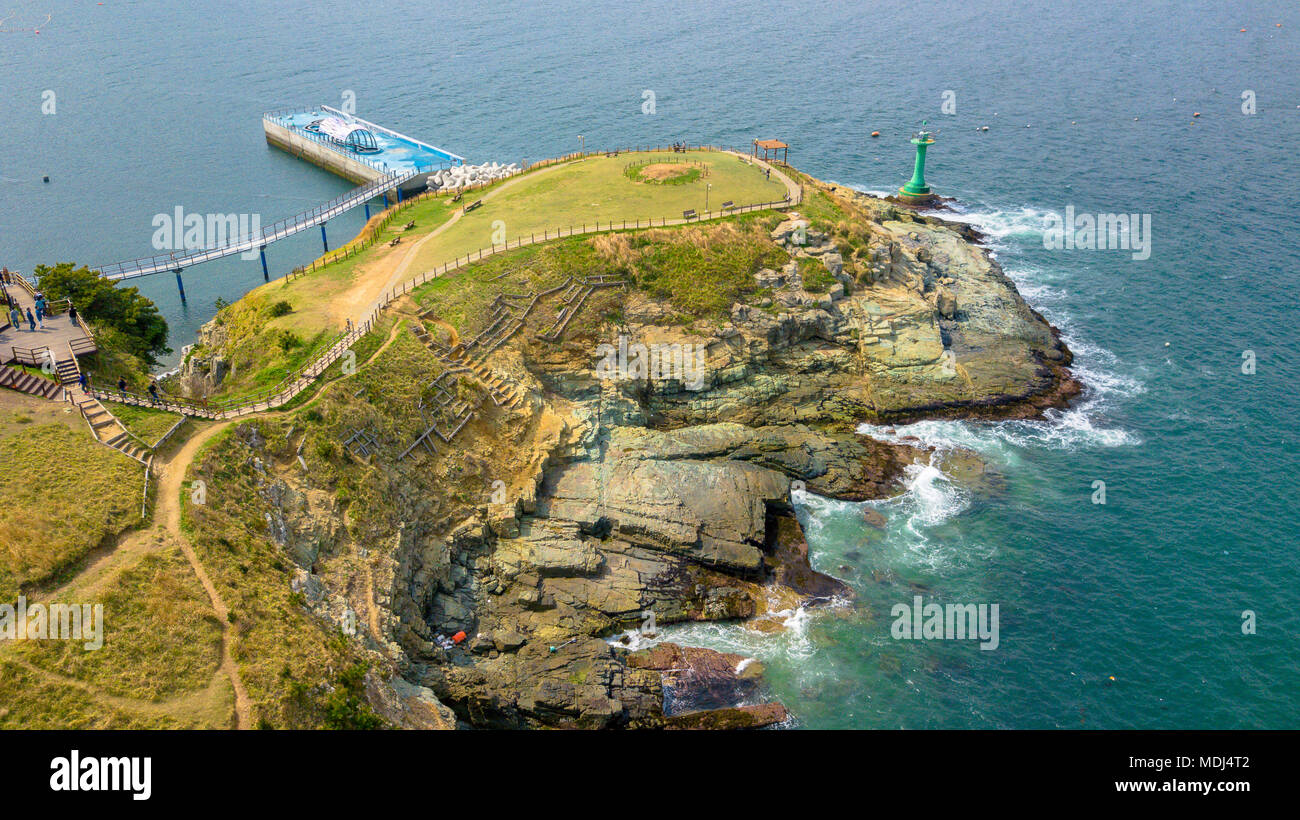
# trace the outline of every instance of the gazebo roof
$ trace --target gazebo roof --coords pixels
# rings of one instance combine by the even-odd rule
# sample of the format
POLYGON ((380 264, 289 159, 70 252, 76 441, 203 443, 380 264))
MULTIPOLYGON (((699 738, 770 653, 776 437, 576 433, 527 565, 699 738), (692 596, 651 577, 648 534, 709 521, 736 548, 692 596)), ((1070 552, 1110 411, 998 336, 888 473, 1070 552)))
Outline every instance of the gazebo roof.
POLYGON ((767 140, 754 140, 754 143, 759 147, 765 149, 785 149, 789 147, 787 144, 781 141, 773 139, 767 140))

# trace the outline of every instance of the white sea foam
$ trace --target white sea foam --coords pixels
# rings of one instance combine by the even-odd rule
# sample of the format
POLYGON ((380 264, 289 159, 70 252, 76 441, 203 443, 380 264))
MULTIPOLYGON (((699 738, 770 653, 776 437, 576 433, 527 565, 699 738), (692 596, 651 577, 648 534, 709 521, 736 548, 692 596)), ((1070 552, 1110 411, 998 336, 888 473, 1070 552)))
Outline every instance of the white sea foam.
POLYGON ((969 210, 961 205, 951 210, 928 210, 923 213, 949 221, 970 224, 991 240, 1003 240, 1013 237, 1029 237, 1041 236, 1048 224, 1048 217, 1054 215, 1053 211, 1027 207, 986 210, 969 210))

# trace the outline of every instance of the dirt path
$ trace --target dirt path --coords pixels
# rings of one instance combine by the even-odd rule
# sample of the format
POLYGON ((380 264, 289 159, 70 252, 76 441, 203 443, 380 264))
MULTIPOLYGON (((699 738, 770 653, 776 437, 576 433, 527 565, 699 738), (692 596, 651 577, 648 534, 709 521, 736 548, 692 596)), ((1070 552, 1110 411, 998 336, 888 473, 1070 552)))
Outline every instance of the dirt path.
POLYGON ((233 658, 232 648, 234 627, 229 618, 229 610, 187 539, 181 532, 181 514, 180 497, 186 471, 203 445, 228 427, 230 422, 212 426, 190 438, 168 461, 157 489, 157 506, 155 517, 178 544, 208 595, 222 628, 221 670, 228 676, 235 695, 236 729, 252 729, 251 704, 233 658))
MULTIPOLYGON (((408 246, 405 252, 399 256, 391 255, 373 265, 350 289, 340 296, 336 304, 339 316, 356 317, 370 314, 382 300, 384 295, 404 281, 424 245, 459 222, 463 215, 462 211, 456 210, 450 218, 425 236, 408 246)), ((528 174, 521 174, 506 181, 483 196, 484 201, 491 200, 501 193, 525 181, 566 166, 562 163, 546 167, 528 174)))
POLYGON ((44 676, 89 692, 104 703, 121 709, 149 714, 163 714, 175 717, 198 716, 219 724, 227 691, 233 690, 235 705, 235 729, 252 728, 251 705, 232 655, 233 626, 228 619, 229 611, 181 529, 181 492, 186 471, 203 445, 230 425, 226 422, 200 430, 161 464, 161 475, 156 490, 156 508, 153 526, 122 534, 97 550, 88 564, 73 578, 58 587, 32 595, 33 602, 62 600, 74 597, 92 598, 123 573, 137 565, 147 556, 174 546, 179 547, 207 594, 222 629, 221 661, 212 681, 204 689, 183 693, 168 701, 158 702, 109 694, 90 683, 30 664, 26 660, 8 653, 6 658, 44 676))

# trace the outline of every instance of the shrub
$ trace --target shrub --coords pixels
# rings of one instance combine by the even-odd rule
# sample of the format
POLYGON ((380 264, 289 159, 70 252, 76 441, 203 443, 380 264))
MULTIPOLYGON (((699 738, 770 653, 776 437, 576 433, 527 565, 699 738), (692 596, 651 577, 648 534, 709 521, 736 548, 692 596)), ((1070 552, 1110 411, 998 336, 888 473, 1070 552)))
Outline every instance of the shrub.
POLYGON ((172 352, 167 346, 168 326, 152 301, 141 295, 136 287, 122 287, 84 266, 77 268, 71 263, 60 263, 54 266, 37 265, 34 270, 39 287, 51 301, 69 298, 86 320, 120 332, 128 352, 152 365, 157 363, 156 356, 172 352))

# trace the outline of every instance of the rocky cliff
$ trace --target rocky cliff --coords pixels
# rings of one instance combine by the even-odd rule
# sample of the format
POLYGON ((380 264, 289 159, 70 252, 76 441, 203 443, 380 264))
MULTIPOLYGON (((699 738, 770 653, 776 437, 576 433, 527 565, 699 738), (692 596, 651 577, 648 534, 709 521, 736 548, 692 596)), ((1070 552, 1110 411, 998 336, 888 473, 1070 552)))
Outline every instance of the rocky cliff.
POLYGON ((642 271, 607 240, 610 271, 627 276, 628 287, 595 292, 583 308, 588 318, 555 342, 540 334, 553 320, 532 319, 491 354, 482 372, 450 367, 446 356, 405 336, 354 379, 327 391, 318 409, 236 444, 271 468, 259 500, 270 535, 300 567, 295 582, 317 614, 340 623, 360 612, 360 641, 401 679, 399 695, 431 715, 434 695, 459 721, 472 726, 760 726, 786 718, 780 704, 764 704, 753 664, 693 649, 634 651, 642 635, 682 620, 771 619, 775 611, 852 598, 848 587, 811 569, 791 499, 792 486, 844 500, 878 498, 900 491, 903 468, 925 453, 856 435, 852 427, 863 420, 904 420, 936 415, 1030 415, 1065 402, 1080 389, 1067 370, 1071 356, 1056 333, 1022 298, 970 229, 809 180, 808 211, 745 224, 784 261, 752 270, 753 285, 721 321, 686 315, 679 304, 636 287, 642 271), (406 447, 427 425, 431 378, 444 372, 459 379, 457 432, 420 450, 406 447), (516 403, 488 401, 504 383, 524 398, 516 403), (374 445, 335 444, 364 430, 374 445), (306 473, 294 466, 302 453, 317 454, 306 473))

